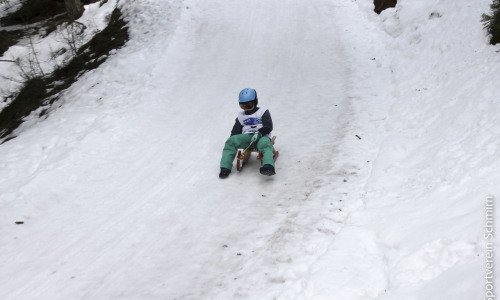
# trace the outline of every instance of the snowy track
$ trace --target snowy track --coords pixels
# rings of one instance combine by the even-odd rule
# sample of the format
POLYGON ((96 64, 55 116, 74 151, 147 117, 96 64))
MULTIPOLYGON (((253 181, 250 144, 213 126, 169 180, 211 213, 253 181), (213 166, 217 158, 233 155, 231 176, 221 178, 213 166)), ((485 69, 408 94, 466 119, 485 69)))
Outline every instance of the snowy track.
POLYGON ((13 269, 15 264, 22 272, 2 281, 2 291, 9 291, 6 298, 83 299, 125 298, 130 299, 186 299, 252 297, 272 297, 301 291, 300 287, 287 287, 287 283, 302 277, 319 251, 324 251, 323 242, 342 226, 341 202, 328 198, 321 190, 328 180, 347 119, 340 116, 350 111, 347 95, 349 72, 335 20, 335 6, 326 0, 305 5, 300 2, 276 1, 192 4, 188 2, 142 1, 127 11, 130 17, 132 41, 102 68, 88 75, 67 94, 66 103, 47 120, 18 139, 3 146, 5 152, 23 139, 36 140, 38 135, 57 136, 38 142, 3 160, 3 172, 19 170, 22 157, 30 156, 26 173, 3 177, 4 205, 10 206, 9 215, 2 214, 2 243, 9 244, 9 251, 2 251, 3 258, 16 257, 2 267, 13 269), (257 88, 261 105, 269 108, 273 116, 278 149, 282 152, 275 177, 266 178, 258 174, 257 161, 250 162, 241 174, 235 170, 226 181, 217 178, 221 150, 238 110, 236 95, 244 87, 257 88), (21 191, 8 190, 8 183, 24 180, 21 191), (11 226, 16 219, 26 221, 13 232, 11 226))
POLYGON ((32 118, 19 129, 19 137, 0 145, 0 294, 3 299, 268 299, 388 300, 479 299, 482 278, 481 243, 484 193, 495 195, 499 153, 495 80, 483 80, 498 75, 498 54, 483 45, 481 29, 462 0, 432 4, 409 0, 377 17, 372 11, 372 1, 290 0, 265 1, 124 0, 119 2, 130 24, 131 40, 98 69, 82 76, 44 120, 32 118), (265 177, 258 173, 259 165, 253 156, 241 173, 235 170, 225 181, 218 178, 220 154, 238 111, 237 94, 245 86, 257 89, 260 105, 271 110, 278 151, 277 176, 265 177), (463 136, 450 149, 440 133, 444 127, 452 136, 463 136), (464 47, 459 34, 448 32, 466 26, 470 45, 464 47), (452 77, 448 69, 460 58, 460 74, 452 77), (478 150, 470 145, 487 150, 476 160, 478 150), (456 289, 456 282, 464 283, 464 290, 456 289))

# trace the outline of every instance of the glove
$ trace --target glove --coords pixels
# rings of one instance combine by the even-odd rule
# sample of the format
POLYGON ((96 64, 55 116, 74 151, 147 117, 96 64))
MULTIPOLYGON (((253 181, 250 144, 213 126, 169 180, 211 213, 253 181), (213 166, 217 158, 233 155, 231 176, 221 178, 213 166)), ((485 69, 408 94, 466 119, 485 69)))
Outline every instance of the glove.
POLYGON ((253 135, 251 139, 251 143, 253 143, 257 141, 261 136, 262 138, 262 133, 260 131, 256 131, 253 135))

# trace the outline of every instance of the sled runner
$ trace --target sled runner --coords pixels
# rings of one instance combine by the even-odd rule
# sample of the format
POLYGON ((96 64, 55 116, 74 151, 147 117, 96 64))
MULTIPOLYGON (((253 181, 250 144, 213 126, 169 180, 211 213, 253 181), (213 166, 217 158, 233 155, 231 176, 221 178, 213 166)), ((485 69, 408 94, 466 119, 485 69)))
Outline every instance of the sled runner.
MULTIPOLYGON (((238 171, 241 171, 244 166, 247 162, 253 152, 257 152, 258 154, 256 158, 258 161, 259 159, 262 165, 262 156, 263 156, 262 152, 254 148, 248 148, 243 150, 239 150, 237 156, 237 162, 236 166, 238 171)), ((276 136, 273 136, 271 140, 271 144, 273 147, 273 160, 276 161, 279 155, 279 153, 274 147, 276 136)))

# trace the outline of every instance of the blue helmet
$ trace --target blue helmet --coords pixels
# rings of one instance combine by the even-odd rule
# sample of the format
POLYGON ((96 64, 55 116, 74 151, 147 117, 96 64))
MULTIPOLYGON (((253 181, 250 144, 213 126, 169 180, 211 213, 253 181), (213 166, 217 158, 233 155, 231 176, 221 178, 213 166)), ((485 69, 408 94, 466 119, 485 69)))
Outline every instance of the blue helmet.
POLYGON ((243 103, 250 102, 255 100, 259 100, 257 98, 257 94, 255 90, 256 89, 248 88, 244 88, 239 94, 239 103, 243 103))

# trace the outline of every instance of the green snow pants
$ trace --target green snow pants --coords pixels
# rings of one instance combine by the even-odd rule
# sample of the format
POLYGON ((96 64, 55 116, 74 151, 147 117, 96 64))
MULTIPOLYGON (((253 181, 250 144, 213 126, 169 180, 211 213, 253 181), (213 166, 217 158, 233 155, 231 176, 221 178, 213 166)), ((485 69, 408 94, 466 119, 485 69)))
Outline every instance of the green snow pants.
MULTIPOLYGON (((238 149, 246 149, 250 144, 252 136, 251 134, 238 134, 232 136, 228 138, 225 144, 222 155, 220 166, 221 168, 225 168, 231 170, 233 165, 233 162, 237 154, 238 149)), ((272 165, 274 168, 273 152, 273 148, 271 144, 271 139, 267 136, 263 136, 257 141, 256 150, 262 151, 263 157, 262 161, 264 165, 272 165)), ((255 144, 251 146, 254 147, 255 144)))

